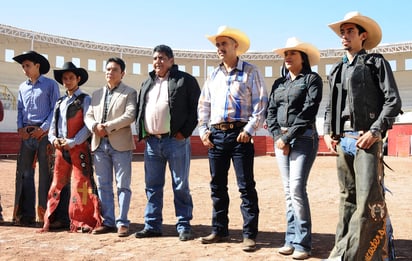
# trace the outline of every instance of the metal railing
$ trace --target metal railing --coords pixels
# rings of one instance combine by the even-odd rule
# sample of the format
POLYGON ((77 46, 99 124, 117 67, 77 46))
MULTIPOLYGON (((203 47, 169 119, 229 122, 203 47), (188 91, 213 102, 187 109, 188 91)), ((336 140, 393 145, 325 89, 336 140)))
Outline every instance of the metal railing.
MULTIPOLYGON (((47 34, 13 27, 8 25, 0 24, 0 34, 31 40, 33 42, 35 41, 69 47, 78 48, 96 51, 110 52, 122 54, 145 56, 152 56, 152 48, 128 46, 124 45, 108 44, 82 40, 75 39, 47 34)), ((383 44, 371 50, 370 52, 378 52, 384 54, 392 53, 412 52, 412 42, 404 42, 406 43, 383 44)), ((178 50, 177 50, 173 52, 177 58, 197 59, 216 59, 216 53, 213 51, 178 50)), ((272 52, 249 52, 242 55, 242 58, 249 60, 279 60, 282 58, 272 52)), ((343 57, 345 51, 341 49, 327 49, 325 50, 320 50, 321 58, 343 57)))

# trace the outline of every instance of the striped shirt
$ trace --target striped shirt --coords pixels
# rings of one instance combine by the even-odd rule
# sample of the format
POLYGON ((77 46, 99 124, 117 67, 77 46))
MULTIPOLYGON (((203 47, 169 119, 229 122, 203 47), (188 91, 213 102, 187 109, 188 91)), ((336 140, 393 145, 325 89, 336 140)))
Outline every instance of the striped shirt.
POLYGON ((223 64, 216 68, 204 85, 199 99, 198 108, 199 132, 201 138, 208 129, 210 125, 219 123, 236 121, 247 122, 247 124, 244 128, 249 134, 253 134, 264 122, 268 99, 267 92, 263 78, 257 67, 239 59, 236 68, 230 72, 227 72, 223 64))
POLYGON ((34 86, 30 80, 25 81, 19 86, 18 101, 18 106, 17 127, 20 128, 33 125, 41 127, 45 132, 49 129, 53 114, 55 104, 60 96, 59 89, 57 82, 40 74, 40 76, 34 84, 34 86))

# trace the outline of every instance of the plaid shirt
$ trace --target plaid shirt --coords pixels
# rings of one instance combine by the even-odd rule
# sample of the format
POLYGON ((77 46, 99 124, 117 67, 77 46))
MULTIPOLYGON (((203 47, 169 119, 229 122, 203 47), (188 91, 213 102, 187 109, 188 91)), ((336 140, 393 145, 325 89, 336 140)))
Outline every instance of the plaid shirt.
POLYGON ((236 68, 230 72, 227 72, 223 64, 216 68, 204 85, 199 99, 198 108, 199 132, 200 136, 202 137, 211 124, 236 121, 247 122, 247 124, 244 128, 248 133, 253 134, 264 122, 268 98, 263 78, 257 67, 249 63, 239 60, 236 68))

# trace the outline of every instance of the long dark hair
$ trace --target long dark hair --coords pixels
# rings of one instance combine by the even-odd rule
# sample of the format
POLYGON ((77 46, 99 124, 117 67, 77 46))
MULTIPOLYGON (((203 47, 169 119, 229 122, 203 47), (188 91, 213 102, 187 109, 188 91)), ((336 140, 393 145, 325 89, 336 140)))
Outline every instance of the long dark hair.
MULTIPOLYGON (((301 73, 303 74, 307 74, 312 72, 311 66, 307 54, 301 51, 298 52, 302 55, 301 56, 303 61, 301 73)), ((282 72, 282 77, 286 77, 289 72, 285 65, 285 62, 283 62, 282 69, 281 74, 282 72)))

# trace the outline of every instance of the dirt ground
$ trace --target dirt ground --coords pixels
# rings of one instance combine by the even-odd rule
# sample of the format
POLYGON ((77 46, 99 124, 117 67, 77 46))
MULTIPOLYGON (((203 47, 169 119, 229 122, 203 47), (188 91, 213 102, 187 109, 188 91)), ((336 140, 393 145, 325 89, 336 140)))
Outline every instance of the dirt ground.
MULTIPOLYGON (((239 208, 240 202, 232 168, 230 172, 229 191, 231 196, 230 213, 230 242, 203 246, 198 239, 210 233, 211 206, 208 163, 207 158, 196 158, 192 159, 190 182, 194 205, 194 215, 192 226, 195 236, 194 241, 179 242, 175 229, 175 220, 169 171, 165 188, 163 237, 157 238, 136 239, 133 234, 143 228, 143 217, 146 200, 144 192, 143 163, 141 156, 137 156, 133 163, 132 189, 133 193, 129 217, 131 221, 130 236, 119 239, 116 233, 101 235, 70 233, 66 231, 49 232, 41 234, 37 233, 38 228, 18 227, 11 224, 14 198, 15 160, 8 158, 0 158, 0 190, 4 216, 6 223, 0 227, 0 260, 175 260, 292 260, 292 258, 279 255, 276 250, 283 245, 285 226, 283 190, 275 158, 269 156, 255 157, 255 173, 260 207, 259 234, 257 240, 258 248, 256 252, 246 253, 241 250, 241 234, 242 220, 239 208)), ((308 184, 308 192, 311 206, 313 229, 313 247, 311 260, 319 260, 327 257, 333 245, 337 214, 338 194, 335 164, 335 156, 321 156, 316 159, 308 184)), ((394 194, 387 194, 387 202, 394 229, 395 244, 398 260, 412 260, 412 194, 410 185, 412 181, 412 158, 387 157, 386 161, 395 171, 386 170, 386 185, 394 194)))

